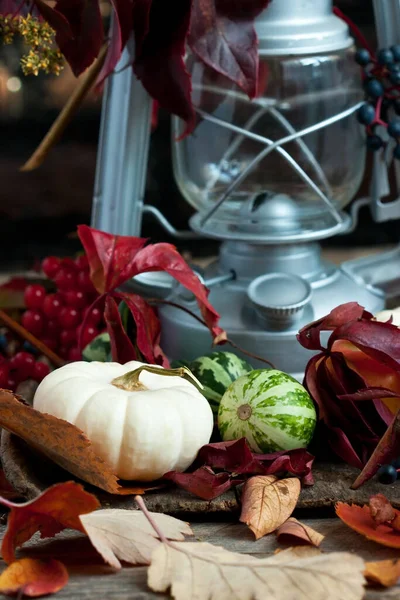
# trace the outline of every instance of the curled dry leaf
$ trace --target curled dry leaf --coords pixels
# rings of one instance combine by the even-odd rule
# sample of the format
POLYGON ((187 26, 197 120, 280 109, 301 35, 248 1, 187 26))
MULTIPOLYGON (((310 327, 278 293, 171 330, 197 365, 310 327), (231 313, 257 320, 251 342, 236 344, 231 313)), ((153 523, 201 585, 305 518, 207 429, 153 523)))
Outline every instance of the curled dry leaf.
MULTIPOLYGON (((80 520, 91 542, 106 562, 116 569, 121 569, 120 560, 133 564, 150 564, 151 554, 160 542, 155 531, 143 513, 129 510, 105 509, 81 516, 80 520)), ((185 535, 194 535, 188 524, 165 514, 150 513, 153 519, 162 530, 167 539, 183 541, 185 535)))
POLYGON ((0 426, 20 437, 35 449, 44 454, 65 470, 83 480, 112 494, 143 494, 147 486, 133 487, 126 487, 119 485, 117 477, 108 464, 94 452, 90 441, 80 429, 64 420, 40 412, 20 402, 12 392, 0 390, 0 426))
POLYGON ((206 543, 171 543, 159 545, 152 555, 152 562, 148 572, 148 584, 155 592, 164 592, 171 588, 171 595, 177 600, 186 600, 187 598, 229 600, 236 598, 243 600, 351 600, 361 600, 364 594, 363 586, 364 582, 363 572, 364 564, 361 558, 348 553, 322 554, 301 558, 283 552, 266 559, 258 559, 251 556, 229 552, 223 548, 206 543))
POLYGON ((0 497, 2 497, 10 500, 14 499, 21 498, 21 494, 16 491, 11 485, 6 478, 3 470, 1 468, 0 470, 0 497))
POLYGON ((287 544, 295 544, 300 545, 307 544, 317 547, 319 547, 323 540, 324 536, 310 527, 303 524, 294 518, 290 518, 279 527, 276 533, 278 541, 287 544))
POLYGON ((67 482, 52 486, 32 501, 19 504, 13 503, 0 497, 0 503, 10 508, 6 532, 3 539, 1 549, 3 559, 8 563, 15 561, 15 549, 31 538, 39 530, 42 538, 52 537, 64 529, 69 528, 84 532, 79 516, 96 510, 100 505, 96 497, 84 490, 82 486, 74 482, 67 482))
MULTIPOLYGON (((396 548, 400 549, 400 531, 396 531, 391 525, 383 524, 377 525, 372 516, 368 505, 362 507, 355 505, 349 505, 345 503, 339 502, 336 505, 336 513, 343 522, 351 528, 367 538, 387 547, 396 548)), ((395 508, 396 518, 400 513, 395 508)))
POLYGON ((21 596, 37 597, 55 593, 62 589, 68 582, 68 573, 64 565, 59 561, 54 559, 42 560, 24 558, 14 562, 6 568, 0 576, 0 593, 7 595, 17 595, 21 596))
POLYGON ((299 479, 295 478, 289 478, 280 480, 272 474, 267 476, 259 476, 253 477, 246 482, 243 492, 242 501, 242 508, 240 521, 246 523, 258 539, 269 533, 273 532, 285 522, 291 515, 297 503, 301 488, 299 479))
POLYGON ((390 587, 396 585, 400 577, 400 560, 382 560, 384 561, 368 562, 365 565, 364 575, 369 583, 376 584, 386 587, 390 587))

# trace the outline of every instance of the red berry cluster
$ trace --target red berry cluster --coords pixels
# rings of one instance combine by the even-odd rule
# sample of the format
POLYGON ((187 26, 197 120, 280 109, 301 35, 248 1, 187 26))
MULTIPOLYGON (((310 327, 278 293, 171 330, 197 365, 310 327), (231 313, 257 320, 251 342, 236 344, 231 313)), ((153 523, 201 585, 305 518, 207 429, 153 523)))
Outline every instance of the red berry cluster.
MULTIPOLYGON (((10 389, 8 390, 16 391, 18 384, 31 378, 38 383, 51 371, 49 366, 45 361, 44 357, 37 359, 32 352, 20 350, 10 357, 0 353, 0 388, 10 389)), ((5 339, 5 332, 0 336, 5 339)), ((10 344, 9 347, 12 348, 14 344, 10 344)))
POLYGON ((70 258, 60 258, 52 256, 45 258, 42 263, 42 269, 45 275, 54 283, 56 291, 52 293, 47 293, 45 287, 38 284, 30 285, 25 289, 24 299, 27 310, 22 315, 21 322, 24 327, 47 346, 63 358, 70 361, 81 360, 81 353, 78 347, 82 324, 88 310, 90 310, 82 336, 83 347, 92 341, 105 327, 101 310, 97 308, 89 309, 98 295, 90 279, 87 257, 83 255, 74 260, 70 258))

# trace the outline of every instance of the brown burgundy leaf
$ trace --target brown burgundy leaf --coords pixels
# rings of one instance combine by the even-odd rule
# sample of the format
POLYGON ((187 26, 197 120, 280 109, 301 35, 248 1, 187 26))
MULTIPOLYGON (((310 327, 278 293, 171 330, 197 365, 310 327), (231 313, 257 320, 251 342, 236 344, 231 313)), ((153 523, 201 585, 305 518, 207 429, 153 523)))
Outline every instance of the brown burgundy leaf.
POLYGON ((269 533, 273 532, 285 522, 291 515, 297 503, 301 488, 299 479, 295 478, 289 478, 280 480, 273 475, 251 477, 246 483, 243 491, 242 502, 242 508, 240 521, 246 523, 258 539, 269 533))
POLYGON ((74 482, 67 482, 52 486, 32 501, 16 504, 0 497, 0 503, 10 508, 6 532, 3 539, 1 549, 3 559, 8 563, 15 561, 15 549, 31 538, 39 530, 42 538, 52 537, 64 529, 69 528, 84 532, 79 516, 96 510, 100 505, 96 497, 85 491, 81 485, 74 482))
POLYGON ((13 595, 33 597, 37 597, 55 593, 62 589, 68 582, 68 573, 64 565, 59 560, 50 559, 46 561, 28 558, 24 558, 14 562, 6 568, 0 576, 0 594, 13 595))
POLYGON ((391 522, 396 518, 396 513, 394 509, 389 501, 383 494, 378 494, 373 496, 369 500, 369 506, 371 515, 376 525, 380 525, 386 523, 391 522))
POLYGON ((19 401, 10 391, 0 390, 0 426, 20 437, 33 447, 47 456, 57 464, 77 477, 112 494, 143 494, 147 487, 124 487, 119 485, 117 476, 113 473, 111 467, 100 457, 95 453, 89 440, 81 430, 66 421, 47 414, 43 414, 19 401))
MULTIPOLYGON (((121 569, 120 560, 133 564, 150 564, 152 551, 159 545, 157 534, 143 513, 138 511, 114 509, 104 509, 81 516, 80 520, 91 542, 106 562, 116 569, 121 569)), ((185 535, 194 535, 188 524, 165 514, 150 513, 153 519, 162 530, 167 539, 183 541, 185 535)))
POLYGON ((303 524, 294 518, 290 518, 279 527, 276 533, 279 542, 287 544, 299 544, 297 545, 308 544, 317 547, 319 547, 323 540, 324 536, 310 527, 303 524))
POLYGON ((384 561, 370 562, 365 563, 365 568, 364 575, 368 581, 373 584, 378 584, 385 587, 395 586, 400 577, 400 560, 382 560, 384 561))

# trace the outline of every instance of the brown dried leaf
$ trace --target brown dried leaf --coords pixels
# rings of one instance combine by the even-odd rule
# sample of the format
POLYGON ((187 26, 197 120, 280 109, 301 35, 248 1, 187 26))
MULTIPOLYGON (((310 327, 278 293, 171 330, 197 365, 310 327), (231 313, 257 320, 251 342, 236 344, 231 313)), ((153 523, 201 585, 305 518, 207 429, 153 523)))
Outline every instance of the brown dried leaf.
MULTIPOLYGON (((155 531, 142 512, 118 509, 106 509, 87 514, 80 517, 83 526, 92 544, 106 562, 116 569, 121 569, 120 560, 133 564, 150 564, 151 554, 160 542, 155 531)), ((194 535, 188 524, 165 514, 150 513, 153 519, 162 530, 167 539, 183 541, 185 535, 194 535)))
POLYGON ((107 463, 95 453, 89 440, 81 430, 68 422, 50 415, 41 413, 19 401, 14 394, 5 390, 0 390, 0 426, 20 437, 37 450, 44 454, 67 471, 79 478, 112 494, 143 494, 147 486, 133 487, 129 488, 119 485, 117 477, 107 463))
POLYGON ((321 554, 300 558, 290 553, 283 552, 265 559, 258 559, 252 556, 229 552, 223 548, 206 543, 174 543, 162 544, 153 552, 151 565, 148 571, 148 585, 154 592, 165 592, 171 587, 171 595, 177 600, 186 600, 191 597, 200 600, 231 600, 236 597, 245 600, 361 600, 364 594, 364 562, 360 557, 347 553, 321 554))
POLYGON ((368 581, 368 582, 381 585, 385 587, 395 586, 400 577, 400 560, 382 560, 384 561, 370 562, 365 563, 365 568, 364 575, 368 581))
POLYGON ((297 503, 301 488, 299 479, 295 478, 289 478, 280 480, 272 474, 267 476, 259 476, 253 477, 247 481, 244 487, 242 499, 242 508, 240 521, 246 523, 258 539, 269 533, 273 532, 285 522, 291 515, 297 503))
POLYGON ((393 507, 387 498, 382 494, 377 494, 370 497, 369 501, 369 505, 371 516, 377 526, 394 520, 396 516, 396 513, 393 507))
POLYGON ((290 518, 280 526, 276 533, 279 542, 287 544, 299 544, 297 545, 309 544, 316 547, 319 547, 323 540, 324 536, 310 527, 303 524, 294 518, 290 518))

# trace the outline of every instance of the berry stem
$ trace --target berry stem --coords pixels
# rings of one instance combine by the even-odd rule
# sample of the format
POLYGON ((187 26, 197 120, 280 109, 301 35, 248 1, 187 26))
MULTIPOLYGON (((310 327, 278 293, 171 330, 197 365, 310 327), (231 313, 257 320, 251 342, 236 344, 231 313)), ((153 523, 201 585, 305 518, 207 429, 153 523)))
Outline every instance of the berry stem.
POLYGON ((333 11, 335 15, 344 21, 348 25, 354 36, 358 40, 361 45, 369 51, 372 59, 376 60, 374 51, 372 49, 367 40, 361 31, 354 22, 337 7, 334 7, 333 11))
POLYGON ((383 99, 383 97, 379 97, 377 101, 375 112, 374 124, 378 124, 382 126, 387 127, 387 124, 383 121, 381 119, 381 111, 383 99))

